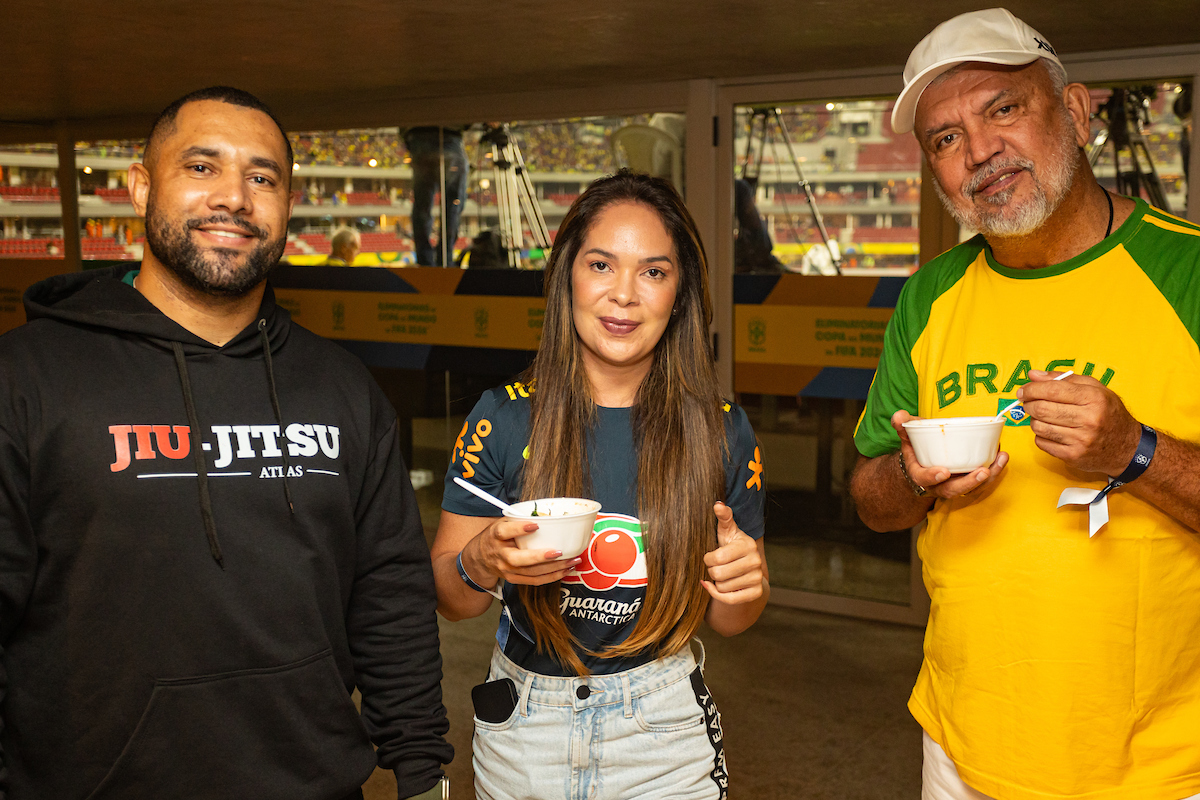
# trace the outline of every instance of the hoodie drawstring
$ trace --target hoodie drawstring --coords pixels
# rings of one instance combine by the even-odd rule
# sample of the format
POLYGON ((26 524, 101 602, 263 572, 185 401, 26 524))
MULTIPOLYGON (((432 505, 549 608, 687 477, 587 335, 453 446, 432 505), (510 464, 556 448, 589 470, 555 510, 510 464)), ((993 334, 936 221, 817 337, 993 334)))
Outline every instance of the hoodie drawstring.
MULTIPOLYGON (((266 332, 267 322, 264 318, 259 320, 258 329, 263 350, 268 380, 270 397, 273 411, 282 436, 284 432, 284 425, 276 389, 276 385, 273 370, 269 339, 266 332)), ((288 446, 285 442, 282 448, 284 467, 283 485, 286 500, 291 514, 295 514, 291 491, 287 476, 291 468, 288 452, 288 446)))
POLYGON ((200 499, 201 513, 212 557, 223 570, 223 558, 217 536, 208 484, 208 475, 204 456, 202 450, 198 418, 196 412, 183 350, 179 342, 171 342, 181 382, 190 429, 191 447, 196 465, 200 499))

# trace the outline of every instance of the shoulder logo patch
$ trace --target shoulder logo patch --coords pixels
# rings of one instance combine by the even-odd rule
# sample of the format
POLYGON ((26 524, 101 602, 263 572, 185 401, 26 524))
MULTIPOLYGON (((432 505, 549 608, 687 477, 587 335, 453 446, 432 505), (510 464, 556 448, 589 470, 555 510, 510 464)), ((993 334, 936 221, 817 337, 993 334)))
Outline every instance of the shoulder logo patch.
POLYGON ((756 445, 753 458, 747 465, 751 472, 751 476, 746 482, 746 489, 753 488, 760 492, 762 488, 762 474, 764 470, 760 452, 760 448, 756 445))

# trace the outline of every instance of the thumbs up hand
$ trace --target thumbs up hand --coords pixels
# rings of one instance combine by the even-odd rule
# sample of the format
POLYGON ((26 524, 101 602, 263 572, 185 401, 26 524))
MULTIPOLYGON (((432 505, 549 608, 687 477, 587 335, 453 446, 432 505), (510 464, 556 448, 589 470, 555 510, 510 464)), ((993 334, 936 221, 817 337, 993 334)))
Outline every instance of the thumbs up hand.
POLYGON ((763 560, 759 544, 740 529, 734 520, 732 510, 722 502, 714 504, 714 512, 717 518, 717 537, 718 547, 706 554, 704 558, 710 580, 701 582, 715 602, 731 605, 736 605, 754 602, 762 596, 764 579, 763 560))

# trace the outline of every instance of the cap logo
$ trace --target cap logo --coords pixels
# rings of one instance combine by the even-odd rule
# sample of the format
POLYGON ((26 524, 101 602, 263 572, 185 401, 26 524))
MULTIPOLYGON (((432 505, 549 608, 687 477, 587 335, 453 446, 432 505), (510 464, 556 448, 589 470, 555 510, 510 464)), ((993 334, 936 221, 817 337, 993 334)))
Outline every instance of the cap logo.
POLYGON ((1053 47, 1048 43, 1036 37, 1033 37, 1038 46, 1038 50, 1044 50, 1057 57, 1057 54, 1053 47))

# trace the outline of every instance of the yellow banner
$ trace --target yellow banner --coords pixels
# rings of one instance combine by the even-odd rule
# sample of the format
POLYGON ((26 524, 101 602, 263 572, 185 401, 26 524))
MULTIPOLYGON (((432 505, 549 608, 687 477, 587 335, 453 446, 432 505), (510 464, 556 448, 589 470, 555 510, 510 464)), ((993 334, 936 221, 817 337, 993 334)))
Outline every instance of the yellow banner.
MULTIPOLYGON (((353 261, 353 267, 375 267, 379 266, 400 267, 413 267, 411 263, 401 263, 404 256, 411 258, 411 253, 391 252, 371 252, 367 253, 359 253, 353 261)), ((285 257, 286 262, 296 266, 323 266, 330 256, 325 254, 292 254, 285 257)))
POLYGON ((534 297, 518 297, 292 289, 276 289, 276 301, 291 312, 293 319, 315 333, 333 339, 416 344, 535 350, 539 341, 544 315, 544 299, 534 297))
POLYGON ((876 368, 882 350, 884 329, 895 309, 887 308, 764 305, 735 305, 735 362, 777 364, 803 366, 824 366, 876 368))
MULTIPOLYGON (((919 253, 919 244, 906 242, 875 242, 873 243, 856 243, 852 245, 858 252, 870 255, 915 255, 919 253)), ((814 243, 783 243, 774 245, 772 253, 777 256, 802 256, 814 243)), ((846 246, 842 245, 844 251, 846 246)))

